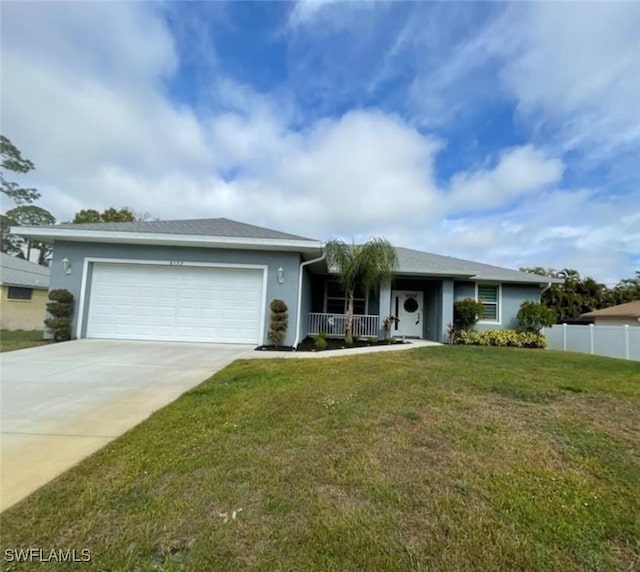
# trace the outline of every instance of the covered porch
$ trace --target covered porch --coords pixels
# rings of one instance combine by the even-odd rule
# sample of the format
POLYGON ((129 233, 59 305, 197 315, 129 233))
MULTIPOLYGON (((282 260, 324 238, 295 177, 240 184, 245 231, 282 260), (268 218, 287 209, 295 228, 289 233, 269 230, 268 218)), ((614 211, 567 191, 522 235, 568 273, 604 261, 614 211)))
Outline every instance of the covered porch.
MULTIPOLYGON (((454 282, 453 278, 410 276, 397 276, 380 287, 378 291, 366 296, 362 293, 356 293, 354 304, 353 335, 361 338, 374 337, 381 339, 385 336, 383 325, 386 318, 391 315, 396 316, 399 321, 392 323, 388 335, 397 339, 420 339, 442 342, 447 342, 447 327, 453 320, 454 282)), ((330 337, 340 338, 345 336, 346 326, 346 298, 335 277, 328 274, 308 274, 307 279, 306 297, 303 301, 303 322, 307 326, 301 330, 311 337, 323 333, 330 337)))

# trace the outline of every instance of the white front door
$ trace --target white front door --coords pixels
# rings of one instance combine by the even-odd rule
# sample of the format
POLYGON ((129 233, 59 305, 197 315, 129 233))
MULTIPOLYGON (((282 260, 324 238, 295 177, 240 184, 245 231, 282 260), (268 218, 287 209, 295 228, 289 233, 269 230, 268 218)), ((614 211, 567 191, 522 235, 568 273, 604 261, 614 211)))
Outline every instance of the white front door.
POLYGON ((392 294, 392 313, 400 319, 392 328, 390 335, 397 337, 411 337, 422 338, 423 334, 423 292, 419 291, 394 290, 392 294))

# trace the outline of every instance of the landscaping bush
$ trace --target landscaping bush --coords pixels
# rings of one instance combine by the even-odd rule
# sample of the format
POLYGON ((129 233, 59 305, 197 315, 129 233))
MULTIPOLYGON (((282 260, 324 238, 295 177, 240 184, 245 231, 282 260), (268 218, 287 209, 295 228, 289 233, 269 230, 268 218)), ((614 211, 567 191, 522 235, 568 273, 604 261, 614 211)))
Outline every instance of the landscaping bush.
POLYGON ((56 318, 61 317, 67 317, 71 315, 73 311, 73 303, 65 302, 54 301, 47 303, 46 308, 49 314, 56 318))
POLYGON ((288 308, 285 302, 279 299, 274 299, 270 304, 271 313, 270 326, 268 333, 268 338, 277 346, 279 346, 285 338, 288 325, 288 308))
POLYGON ((464 345, 488 345, 481 342, 480 333, 474 330, 461 330, 456 330, 452 343, 464 345))
POLYGON ((449 323, 447 333, 448 337, 448 341, 450 344, 454 344, 458 343, 459 333, 464 330, 461 330, 451 323, 449 323))
POLYGON ((464 345, 474 345, 504 347, 535 348, 545 348, 547 344, 546 338, 541 334, 533 332, 525 332, 513 330, 488 330, 480 332, 472 330, 470 331, 460 330, 457 334, 453 343, 464 345))
POLYGON ((376 336, 371 336, 368 338, 368 342, 371 344, 377 344, 379 340, 380 339, 376 336))
POLYGON ((351 335, 347 335, 345 338, 345 345, 348 346, 352 346, 354 342, 354 337, 351 335))
POLYGON ((458 328, 464 330, 471 330, 475 325, 482 314, 483 308, 483 302, 469 298, 454 302, 454 325, 458 328))
POLYGON ((530 332, 539 333, 543 327, 549 327, 554 325, 556 319, 556 315, 554 310, 542 304, 531 301, 524 301, 520 306, 517 317, 520 328, 525 331, 530 332))
POLYGON ((74 303, 74 298, 73 294, 69 291, 65 289, 55 289, 50 291, 48 295, 48 299, 54 301, 68 303, 74 303))
POLYGON ((321 350, 326 348, 328 344, 326 340, 327 336, 327 334, 323 332, 320 332, 314 337, 313 342, 314 340, 314 345, 317 349, 321 350))
POLYGON ((53 339, 57 342, 71 340, 71 322, 70 318, 73 312, 74 306, 74 298, 72 293, 64 289, 57 289, 49 292, 48 297, 50 301, 46 306, 47 311, 52 317, 45 320, 45 324, 53 336, 53 339))

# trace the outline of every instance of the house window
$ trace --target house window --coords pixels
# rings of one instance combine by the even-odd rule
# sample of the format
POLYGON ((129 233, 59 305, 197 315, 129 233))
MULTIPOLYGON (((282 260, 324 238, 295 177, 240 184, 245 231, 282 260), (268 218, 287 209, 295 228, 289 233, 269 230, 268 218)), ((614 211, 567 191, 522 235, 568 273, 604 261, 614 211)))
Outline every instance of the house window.
POLYGON ((480 317, 480 321, 495 322, 500 322, 500 310, 499 306, 500 302, 500 287, 497 285, 477 285, 477 299, 482 302, 484 306, 482 315, 480 317))
POLYGON ((8 299, 19 300, 31 300, 32 296, 32 288, 16 287, 9 286, 7 295, 8 299))
MULTIPOLYGON (((325 308, 326 313, 345 314, 347 310, 347 302, 344 290, 337 280, 329 280, 326 282, 325 297, 325 308)), ((359 314, 363 315, 367 313, 367 298, 363 292, 356 290, 354 297, 354 314, 359 314)))

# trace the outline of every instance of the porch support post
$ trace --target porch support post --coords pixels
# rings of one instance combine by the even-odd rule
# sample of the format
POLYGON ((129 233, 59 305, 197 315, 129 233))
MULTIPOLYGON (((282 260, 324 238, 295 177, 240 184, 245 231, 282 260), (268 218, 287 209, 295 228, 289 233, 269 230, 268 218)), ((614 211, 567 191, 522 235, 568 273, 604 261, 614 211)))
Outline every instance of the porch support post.
POLYGON ((379 321, 378 325, 379 329, 378 336, 381 340, 384 337, 383 324, 384 319, 391 314, 391 280, 383 282, 380 286, 379 305, 379 321))
POLYGON ((448 333, 447 333, 449 324, 453 323, 454 286, 454 283, 452 279, 442 279, 441 314, 441 332, 440 341, 444 343, 448 342, 448 333))

